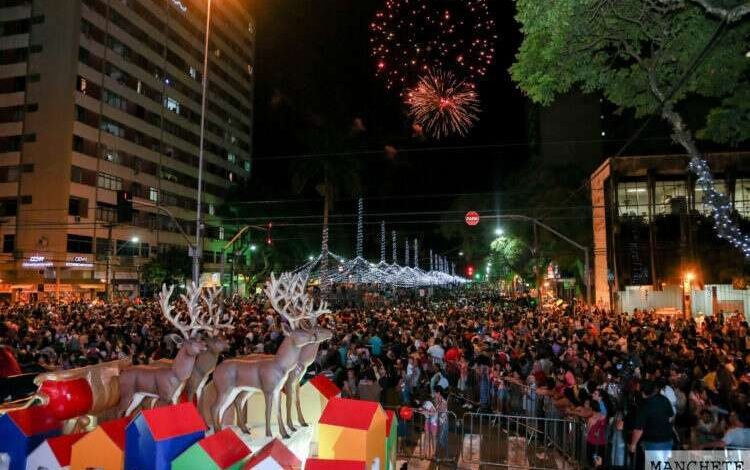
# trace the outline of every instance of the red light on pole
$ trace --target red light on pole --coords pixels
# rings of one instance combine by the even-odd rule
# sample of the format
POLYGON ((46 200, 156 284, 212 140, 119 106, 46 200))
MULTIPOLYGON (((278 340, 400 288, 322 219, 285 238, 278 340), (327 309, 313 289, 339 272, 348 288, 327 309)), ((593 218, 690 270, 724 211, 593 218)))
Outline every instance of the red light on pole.
POLYGON ((269 246, 273 244, 272 233, 272 222, 269 222, 267 226, 267 229, 266 244, 269 245, 269 246))
POLYGON ((467 277, 471 277, 470 278, 474 276, 474 267, 471 265, 470 265, 466 267, 466 271, 467 277))

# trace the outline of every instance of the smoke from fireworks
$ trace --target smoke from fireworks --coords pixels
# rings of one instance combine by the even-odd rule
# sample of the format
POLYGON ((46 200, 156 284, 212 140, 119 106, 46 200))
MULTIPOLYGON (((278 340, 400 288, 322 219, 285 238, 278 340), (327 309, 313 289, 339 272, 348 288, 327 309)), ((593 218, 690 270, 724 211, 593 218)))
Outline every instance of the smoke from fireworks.
POLYGON ((412 86, 430 70, 441 70, 452 71, 458 76, 474 84, 487 72, 495 57, 496 26, 488 5, 488 0, 385 0, 384 8, 377 12, 371 26, 372 35, 370 39, 371 53, 375 60, 376 74, 384 79, 388 89, 394 89, 402 93, 404 89, 412 86))
POLYGON ((409 114, 415 124, 421 126, 424 133, 436 139, 456 134, 464 137, 477 120, 480 109, 478 96, 472 85, 458 79, 450 72, 429 72, 420 78, 418 84, 407 92, 405 101, 409 108, 409 114))

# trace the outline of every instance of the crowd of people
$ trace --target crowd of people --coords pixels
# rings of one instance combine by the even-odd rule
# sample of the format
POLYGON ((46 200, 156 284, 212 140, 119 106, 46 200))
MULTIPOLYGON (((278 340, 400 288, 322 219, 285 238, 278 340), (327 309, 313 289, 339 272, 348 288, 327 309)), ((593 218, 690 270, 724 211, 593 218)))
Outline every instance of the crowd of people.
MULTIPOLYGON (((379 400, 388 405, 408 405, 426 416, 425 427, 437 446, 445 445, 447 410, 474 406, 483 413, 509 414, 513 393, 521 389, 526 396, 544 397, 560 415, 585 420, 591 466, 605 467, 606 428, 620 429, 630 451, 669 448, 750 448, 750 341, 747 318, 740 314, 725 314, 697 319, 676 318, 643 311, 620 314, 581 305, 535 308, 530 298, 507 299, 491 293, 462 291, 433 297, 419 297, 375 307, 356 306, 339 309, 321 318, 319 323, 333 331, 333 339, 321 345, 314 372, 328 374, 340 385, 344 396, 379 400)), ((65 305, 44 304, 0 307, 0 346, 15 357, 19 371, 0 369, 0 376, 18 372, 38 372, 77 367, 127 357, 140 364, 175 355, 175 344, 164 339, 170 330, 155 303, 138 304, 73 303, 65 305)), ((279 318, 261 297, 227 299, 224 313, 235 317, 227 356, 274 352, 284 337, 279 318)))

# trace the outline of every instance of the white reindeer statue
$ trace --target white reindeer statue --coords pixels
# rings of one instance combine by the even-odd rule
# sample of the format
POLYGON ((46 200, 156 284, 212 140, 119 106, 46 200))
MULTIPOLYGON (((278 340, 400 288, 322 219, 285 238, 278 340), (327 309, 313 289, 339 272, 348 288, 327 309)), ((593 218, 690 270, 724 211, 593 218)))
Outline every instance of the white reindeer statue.
POLYGON ((303 274, 294 274, 284 273, 278 279, 272 274, 265 291, 273 307, 289 324, 281 324, 285 337, 276 354, 272 358, 256 359, 232 359, 224 361, 216 367, 213 376, 217 397, 211 409, 211 413, 214 423, 214 430, 218 432, 221 428, 222 417, 241 392, 263 392, 265 400, 266 436, 271 437, 271 412, 275 405, 277 409, 277 421, 282 438, 290 437, 283 424, 281 409, 281 391, 291 371, 297 366, 302 348, 317 341, 316 333, 302 327, 318 315, 306 293, 307 276, 303 274))

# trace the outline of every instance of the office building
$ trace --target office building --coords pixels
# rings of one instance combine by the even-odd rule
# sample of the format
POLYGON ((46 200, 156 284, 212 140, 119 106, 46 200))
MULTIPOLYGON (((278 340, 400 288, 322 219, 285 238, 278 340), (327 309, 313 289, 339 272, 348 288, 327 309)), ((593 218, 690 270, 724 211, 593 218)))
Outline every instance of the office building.
MULTIPOLYGON (((728 285, 744 290, 747 267, 743 254, 716 236, 710 206, 703 203, 702 188, 688 169, 689 159, 688 155, 653 155, 609 158, 590 177, 593 214, 595 300, 602 306, 618 305, 618 297, 630 290, 638 290, 641 296, 652 296, 641 305, 655 305, 660 292, 701 290, 704 285, 728 285)), ((739 222, 746 231, 750 217, 750 152, 705 154, 714 175, 716 188, 729 197, 739 222)), ((684 309, 678 296, 671 304, 684 309)))
MULTIPOLYGON (((141 267, 158 251, 172 248, 187 251, 188 241, 195 232, 203 63, 207 0, 0 0, 0 216, 3 247, 0 268, 0 293, 18 299, 55 295, 85 297, 100 295, 111 278, 114 292, 137 292, 141 267), (118 196, 121 191, 133 196, 133 221, 118 220, 118 196)), ((214 0, 211 16, 207 111, 205 121, 203 214, 205 219, 204 272, 216 270, 216 252, 226 234, 215 214, 229 187, 249 177, 252 145, 254 25, 242 0, 214 0)))

